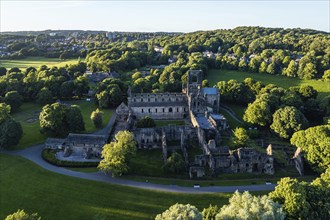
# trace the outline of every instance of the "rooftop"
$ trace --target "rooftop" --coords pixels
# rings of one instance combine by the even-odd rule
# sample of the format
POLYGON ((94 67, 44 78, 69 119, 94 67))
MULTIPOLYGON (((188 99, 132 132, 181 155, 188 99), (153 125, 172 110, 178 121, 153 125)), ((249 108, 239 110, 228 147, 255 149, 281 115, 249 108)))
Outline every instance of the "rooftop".
POLYGON ((217 114, 211 113, 210 116, 215 120, 225 120, 226 119, 223 115, 219 114, 217 114))
POLYGON ((204 94, 211 95, 217 95, 217 89, 212 87, 205 87, 207 88, 202 88, 201 91, 202 95, 206 95, 204 94))
POLYGON ((195 116, 198 123, 201 128, 206 129, 212 129, 213 127, 212 125, 205 116, 206 115, 200 114, 199 114, 195 116))

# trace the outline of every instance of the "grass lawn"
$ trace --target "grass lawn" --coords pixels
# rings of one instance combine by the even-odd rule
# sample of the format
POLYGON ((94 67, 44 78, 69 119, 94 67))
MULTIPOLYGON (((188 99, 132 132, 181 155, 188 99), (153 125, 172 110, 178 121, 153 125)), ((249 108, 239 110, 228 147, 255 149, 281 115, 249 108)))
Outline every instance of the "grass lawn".
POLYGON ((74 64, 78 62, 78 59, 75 59, 61 60, 57 58, 34 57, 33 57, 28 57, 23 59, 17 60, 0 60, 0 66, 9 69, 14 67, 18 67, 22 70, 24 70, 29 67, 33 67, 38 68, 43 65, 47 65, 49 67, 57 66, 59 67, 67 65, 74 64))
POLYGON ((185 121, 181 120, 155 120, 156 127, 160 127, 165 126, 172 124, 170 125, 185 125, 185 121))
MULTIPOLYGON (((43 106, 38 104, 28 102, 30 103, 23 103, 18 112, 17 112, 12 115, 16 120, 20 122, 23 128, 23 136, 18 145, 12 148, 12 149, 16 150, 25 148, 29 146, 42 143, 46 140, 47 136, 40 133, 39 114, 41 111, 43 106)), ((81 107, 81 111, 84 119, 86 131, 84 132, 94 132, 97 130, 94 126, 90 118, 90 113, 98 107, 93 102, 89 102, 84 100, 76 100, 74 101, 67 101, 67 103, 78 105, 81 107)), ((106 126, 112 115, 113 109, 104 109, 103 121, 103 127, 106 126)))
POLYGON ((47 136, 40 133, 39 117, 39 113, 40 113, 42 109, 42 105, 37 104, 33 103, 23 103, 18 112, 14 113, 12 115, 15 120, 21 123, 23 130, 23 135, 18 145, 11 149, 19 150, 17 149, 22 149, 32 145, 39 144, 45 141, 47 137, 47 136))
MULTIPOLYGON (((29 161, 20 157, 4 155, 0 154, 0 219, 4 219, 9 214, 14 212, 18 209, 23 209, 28 213, 38 212, 43 219, 51 220, 66 219, 64 220, 79 219, 154 219, 157 214, 162 212, 170 206, 178 202, 184 204, 189 203, 198 207, 200 211, 211 204, 222 205, 228 203, 228 199, 231 194, 226 193, 202 194, 189 194, 167 193, 148 190, 144 190, 98 182, 70 177, 54 173, 41 168, 29 161)), ((264 194, 267 192, 260 192, 257 194, 264 194)))
POLYGON ((230 108, 241 121, 243 121, 243 116, 245 112, 246 108, 246 107, 241 105, 230 103, 225 103, 223 104, 230 108))
POLYGON ((309 80, 294 78, 290 78, 280 75, 273 75, 257 73, 239 72, 241 71, 226 70, 212 69, 208 71, 207 78, 209 82, 213 85, 220 81, 226 81, 231 79, 235 79, 238 81, 242 81, 246 78, 250 77, 258 81, 260 81, 264 84, 269 84, 271 83, 280 86, 284 88, 288 88, 292 86, 307 85, 313 86, 317 90, 319 94, 319 98, 322 98, 330 94, 330 83, 319 80, 309 80))
POLYGON ((229 125, 229 129, 233 129, 237 127, 241 127, 244 125, 240 123, 236 120, 230 115, 225 111, 221 111, 220 109, 220 114, 224 115, 227 120, 227 121, 229 125))
POLYGON ((153 176, 159 176, 163 175, 163 172, 162 167, 164 163, 163 160, 162 150, 160 149, 138 149, 135 157, 131 159, 130 164, 130 174, 134 175, 153 176))
MULTIPOLYGON (((64 102, 69 103, 72 105, 79 105, 81 109, 82 114, 84 119, 86 132, 88 132, 88 133, 97 131, 97 130, 94 125, 90 118, 91 112, 97 109, 97 107, 92 100, 89 102, 85 100, 76 100, 74 101, 66 101, 64 102)), ((112 109, 102 109, 103 113, 104 111, 103 118, 103 125, 101 126, 105 127, 111 118, 112 114, 114 110, 112 109)))

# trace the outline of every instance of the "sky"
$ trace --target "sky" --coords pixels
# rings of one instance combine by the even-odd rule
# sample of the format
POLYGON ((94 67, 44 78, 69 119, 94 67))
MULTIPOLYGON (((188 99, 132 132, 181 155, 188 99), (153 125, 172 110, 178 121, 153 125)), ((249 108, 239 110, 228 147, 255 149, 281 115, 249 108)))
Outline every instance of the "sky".
POLYGON ((230 29, 239 26, 254 26, 271 27, 294 28, 307 28, 330 32, 330 0, 315 1, 279 1, 269 1, 265 0, 251 1, 244 0, 238 1, 151 1, 87 1, 89 0, 81 1, 30 1, 0 0, 0 31, 13 31, 44 30, 48 29, 57 30, 91 30, 149 32, 163 31, 170 32, 191 32, 201 30, 230 29))

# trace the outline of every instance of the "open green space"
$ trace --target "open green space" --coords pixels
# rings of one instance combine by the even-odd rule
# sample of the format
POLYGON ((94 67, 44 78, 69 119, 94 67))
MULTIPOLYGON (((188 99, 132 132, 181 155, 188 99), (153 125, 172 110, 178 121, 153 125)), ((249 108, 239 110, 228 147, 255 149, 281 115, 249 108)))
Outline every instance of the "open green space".
POLYGON ((291 78, 280 75, 275 75, 256 73, 243 72, 231 70, 217 69, 212 69, 208 71, 207 76, 208 81, 210 82, 213 87, 217 82, 222 81, 227 81, 231 79, 234 79, 238 81, 243 81, 244 79, 249 77, 261 82, 264 84, 274 84, 284 88, 288 88, 292 86, 309 85, 314 87, 319 93, 319 98, 326 97, 324 96, 330 95, 330 83, 325 81, 317 80, 308 80, 296 78, 291 78))
POLYGON ((17 67, 23 70, 29 67, 33 67, 38 68, 43 65, 45 65, 49 67, 58 66, 56 67, 61 67, 66 65, 75 64, 78 62, 78 59, 75 59, 61 60, 57 58, 34 57, 33 57, 28 57, 23 59, 17 60, 0 60, 0 67, 4 67, 8 69, 15 67, 17 67))
MULTIPOLYGON (((148 190, 144 190, 104 183, 70 177, 50 172, 25 159, 15 156, 11 156, 0 154, 0 220, 9 214, 14 212, 18 209, 23 209, 28 213, 38 212, 43 219, 52 220, 64 219, 68 220, 73 219, 154 219, 157 214, 162 212, 175 203, 189 203, 196 206, 201 210, 211 204, 223 205, 227 203, 231 193, 198 194, 190 194, 168 193, 148 190)), ((267 192, 260 192, 256 194, 263 194, 267 192)))
POLYGON ((245 112, 246 108, 246 107, 241 105, 230 103, 224 103, 225 106, 229 108, 235 113, 236 117, 242 121, 243 120, 243 116, 245 112))
POLYGON ((185 125, 185 121, 181 120, 155 120, 155 123, 157 127, 160 127, 170 125, 185 125))
POLYGON ((42 143, 46 140, 47 136, 40 133, 39 115, 42 109, 42 105, 37 104, 33 103, 23 103, 18 112, 17 112, 12 115, 15 120, 21 123, 23 130, 23 134, 22 138, 17 146, 16 146, 12 149, 22 149, 29 146, 42 143))
MULTIPOLYGON (((97 109, 97 106, 92 101, 80 100, 75 100, 73 101, 68 101, 65 103, 69 103, 72 105, 76 105, 80 106, 80 107, 83 117, 85 124, 85 132, 89 133, 94 132, 98 130, 94 125, 90 118, 91 112, 97 109)), ((103 122, 102 127, 105 127, 111 118, 112 117, 113 109, 102 109, 103 113, 103 122)))
POLYGON ((163 172, 162 167, 164 163, 163 159, 162 150, 160 149, 138 149, 135 157, 131 159, 129 167, 130 167, 130 171, 129 172, 134 175, 153 176, 162 176, 163 172))
MULTIPOLYGON (((12 115, 16 120, 20 122, 23 128, 23 136, 18 145, 12 148, 16 150, 25 148, 29 146, 42 143, 46 140, 47 136, 40 133, 39 117, 39 113, 41 112, 43 106, 35 103, 27 102, 29 103, 23 103, 18 112, 17 112, 12 115)), ((91 133, 97 131, 92 122, 90 118, 90 113, 98 107, 93 102, 89 102, 84 100, 75 100, 73 101, 66 101, 66 103, 74 104, 80 106, 82 114, 84 119, 85 125, 85 132, 91 133)), ((110 119, 112 115, 113 109, 103 109, 104 114, 103 115, 103 127, 105 127, 110 119)))

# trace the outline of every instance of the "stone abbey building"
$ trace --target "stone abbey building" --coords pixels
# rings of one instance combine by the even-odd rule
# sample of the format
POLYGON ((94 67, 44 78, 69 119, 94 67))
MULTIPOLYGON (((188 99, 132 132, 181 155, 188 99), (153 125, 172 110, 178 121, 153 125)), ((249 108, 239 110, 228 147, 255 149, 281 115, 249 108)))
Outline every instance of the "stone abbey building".
POLYGON ((133 131, 139 148, 161 148, 163 152, 163 157, 166 161, 169 152, 176 150, 181 151, 189 168, 189 173, 191 177, 201 177, 205 175, 205 168, 211 170, 211 173, 222 172, 254 172, 272 174, 274 173, 273 164, 273 158, 271 154, 261 153, 251 148, 244 148, 234 151, 230 151, 228 147, 221 147, 221 136, 219 131, 224 130, 228 128, 227 121, 223 115, 219 114, 220 106, 220 91, 216 88, 202 88, 203 74, 201 70, 190 70, 188 73, 187 83, 181 93, 132 93, 128 90, 128 105, 122 104, 117 108, 118 123, 127 123, 126 129, 133 131), (150 128, 136 128, 133 122, 145 116, 149 116, 155 120, 185 120, 186 124, 185 126, 170 125, 162 127, 150 128), (201 155, 195 155, 195 160, 191 162, 188 155, 189 141, 196 139, 203 152, 201 155))
MULTIPOLYGON (((203 177, 206 173, 229 172, 233 173, 250 172, 272 174, 274 173, 272 152, 271 148, 266 151, 269 153, 261 153, 252 148, 242 148, 231 152, 228 147, 221 146, 221 138, 220 131, 228 129, 227 120, 223 115, 219 114, 220 108, 220 91, 216 88, 202 88, 203 74, 201 70, 189 70, 186 84, 182 90, 182 93, 132 93, 129 88, 127 104, 122 103, 117 107, 115 124, 110 135, 112 138, 119 130, 129 130, 133 132, 139 148, 144 149, 159 148, 162 152, 164 161, 168 158, 169 154, 174 151, 180 151, 184 158, 191 178, 196 178, 203 177), (184 121, 184 125, 168 125, 160 127, 148 128, 137 128, 134 123, 145 116, 149 116, 155 120, 177 120, 184 121), (191 147, 193 141, 201 150, 201 154, 189 156, 188 152, 191 147)), ((90 135, 86 135, 86 137, 77 139, 77 135, 70 134, 67 139, 59 141, 57 140, 49 140, 48 147, 57 146, 61 141, 66 156, 70 156, 71 153, 83 152, 83 157, 87 158, 94 157, 99 155, 105 142, 109 137, 90 135), (81 143, 80 139, 85 141, 81 143)))

